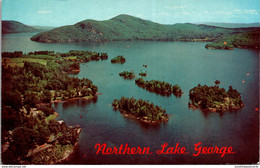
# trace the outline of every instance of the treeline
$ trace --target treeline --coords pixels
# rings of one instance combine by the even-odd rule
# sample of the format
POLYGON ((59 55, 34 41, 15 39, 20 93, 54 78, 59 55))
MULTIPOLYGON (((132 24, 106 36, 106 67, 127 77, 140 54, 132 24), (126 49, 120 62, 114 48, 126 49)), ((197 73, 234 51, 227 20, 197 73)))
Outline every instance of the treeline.
POLYGON ((61 57, 67 57, 76 56, 76 60, 87 62, 93 60, 101 60, 99 59, 103 60, 108 59, 108 54, 106 53, 102 53, 87 51, 70 50, 69 52, 65 53, 60 53, 61 57))
POLYGON ((146 82, 143 78, 139 78, 135 80, 135 83, 140 87, 145 88, 150 91, 153 92, 158 93, 162 95, 168 95, 174 94, 176 96, 180 96, 182 95, 182 91, 180 87, 178 85, 174 85, 174 86, 167 82, 155 80, 149 80, 151 81, 146 80, 146 82))
POLYGON ((168 120, 168 116, 165 109, 163 109, 157 105, 152 104, 154 103, 149 103, 149 101, 146 101, 141 99, 137 100, 134 98, 129 98, 121 97, 121 99, 120 100, 114 99, 112 103, 112 106, 117 109, 118 108, 125 111, 124 112, 124 113, 133 115, 135 118, 140 120, 144 122, 153 122, 166 121, 168 120))
POLYGON ((22 57, 23 56, 23 52, 21 51, 15 51, 13 52, 2 52, 2 57, 6 57, 13 58, 22 57))
POLYGON ((29 52, 28 55, 51 55, 52 54, 53 56, 54 52, 55 51, 36 51, 32 52, 29 52))
POLYGON ((120 73, 119 72, 119 76, 123 77, 125 79, 131 79, 135 78, 135 74, 133 70, 129 70, 131 71, 124 71, 120 73))
POLYGON ((228 91, 227 91, 223 88, 218 87, 220 86, 206 86, 208 85, 201 86, 200 84, 196 87, 195 87, 189 91, 189 95, 190 99, 189 105, 196 106, 194 107, 200 108, 214 110, 219 111, 223 111, 235 109, 238 109, 244 106, 243 101, 242 103, 241 95, 237 90, 232 88, 232 86, 230 86, 228 91))

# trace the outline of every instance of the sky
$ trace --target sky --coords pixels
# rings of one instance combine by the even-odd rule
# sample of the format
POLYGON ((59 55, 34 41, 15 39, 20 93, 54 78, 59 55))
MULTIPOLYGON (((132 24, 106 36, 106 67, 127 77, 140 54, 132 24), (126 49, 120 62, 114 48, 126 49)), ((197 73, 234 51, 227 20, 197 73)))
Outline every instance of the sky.
POLYGON ((86 19, 103 20, 110 19, 121 14, 126 14, 142 18, 143 19, 163 24, 188 23, 214 22, 231 23, 251 23, 260 22, 260 0, 2 0, 2 20, 13 20, 18 21, 27 25, 40 26, 51 26, 55 27, 67 25, 71 25, 86 19))

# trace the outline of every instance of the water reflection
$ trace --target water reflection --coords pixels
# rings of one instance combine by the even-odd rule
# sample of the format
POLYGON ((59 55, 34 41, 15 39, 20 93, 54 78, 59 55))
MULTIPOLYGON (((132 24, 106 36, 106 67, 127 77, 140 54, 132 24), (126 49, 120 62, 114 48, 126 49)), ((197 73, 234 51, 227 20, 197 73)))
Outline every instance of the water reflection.
MULTIPOLYGON (((87 99, 81 98, 83 99, 74 99, 63 102, 62 101, 62 105, 63 109, 66 109, 70 107, 75 106, 76 103, 77 106, 84 107, 92 103, 95 103, 93 104, 97 103, 98 99, 98 96, 94 96, 93 98, 87 99)), ((55 102, 54 105, 56 104, 55 102)))

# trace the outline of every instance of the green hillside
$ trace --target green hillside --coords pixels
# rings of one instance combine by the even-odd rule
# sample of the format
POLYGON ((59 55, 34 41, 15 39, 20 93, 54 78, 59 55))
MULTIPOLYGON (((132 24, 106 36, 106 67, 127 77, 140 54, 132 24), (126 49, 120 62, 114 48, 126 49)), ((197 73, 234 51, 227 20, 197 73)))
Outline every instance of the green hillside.
POLYGON ((32 27, 28 26, 16 21, 2 21, 2 34, 17 33, 33 32, 35 32, 39 31, 39 30, 32 27))
POLYGON ((222 37, 225 35, 230 35, 234 33, 246 32, 246 29, 231 29, 205 25, 197 25, 188 23, 184 24, 164 25, 145 20, 135 17, 127 15, 120 15, 108 20, 104 21, 86 20, 80 22, 73 25, 65 26, 53 29, 52 30, 40 33, 32 37, 31 40, 39 42, 53 43, 54 42, 68 42, 91 41, 108 41, 131 40, 147 40, 170 41, 213 41, 222 37))
POLYGON ((246 48, 259 49, 260 47, 260 28, 256 29, 258 30, 255 30, 243 33, 235 34, 230 36, 224 37, 212 43, 206 45, 205 47, 209 49, 233 49, 234 47, 237 48, 246 48))

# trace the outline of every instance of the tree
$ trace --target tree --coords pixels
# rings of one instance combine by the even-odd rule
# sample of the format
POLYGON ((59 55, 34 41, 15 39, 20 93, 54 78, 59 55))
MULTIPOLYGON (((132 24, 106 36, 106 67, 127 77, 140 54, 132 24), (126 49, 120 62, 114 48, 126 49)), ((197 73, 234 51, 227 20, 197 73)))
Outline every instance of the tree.
POLYGON ((13 142, 14 143, 10 144, 15 146, 15 152, 17 152, 20 156, 24 156, 28 154, 29 149, 32 149, 36 147, 36 144, 37 140, 39 137, 38 133, 34 130, 33 129, 29 129, 24 127, 18 127, 20 128, 16 128, 13 132, 13 142))

